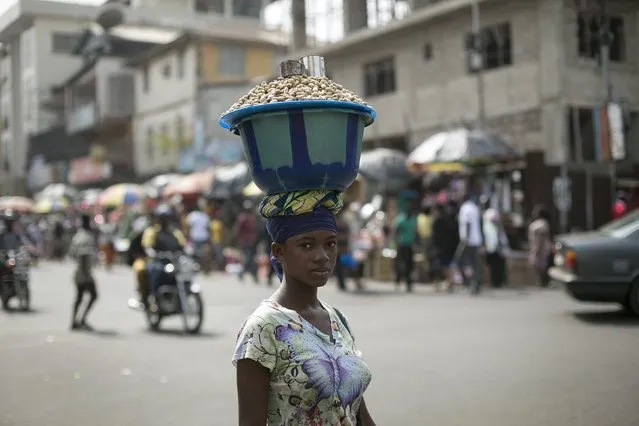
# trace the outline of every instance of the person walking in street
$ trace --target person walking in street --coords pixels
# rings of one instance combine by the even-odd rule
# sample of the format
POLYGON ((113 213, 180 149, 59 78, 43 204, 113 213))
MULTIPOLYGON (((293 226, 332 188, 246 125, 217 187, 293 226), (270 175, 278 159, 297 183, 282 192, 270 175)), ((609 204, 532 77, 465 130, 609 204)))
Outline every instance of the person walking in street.
POLYGON ((547 272, 552 264, 552 235, 550 221, 550 215, 543 205, 537 205, 533 211, 533 219, 528 228, 528 238, 530 247, 529 256, 529 265, 533 268, 541 286, 546 287, 549 285, 550 279, 547 272))
POLYGON ((413 203, 406 203, 408 204, 402 212, 395 218, 393 226, 395 235, 395 240, 397 248, 397 253, 395 261, 396 287, 400 286, 402 279, 406 280, 407 291, 412 292, 413 257, 414 252, 413 249, 418 240, 417 221, 417 217, 413 203))
POLYGON ((349 268, 346 261, 350 257, 349 247, 350 227, 344 217, 344 213, 341 212, 336 218, 337 230, 337 240, 338 256, 335 267, 335 274, 337 281, 339 291, 347 291, 346 282, 346 278, 348 274, 349 268))
POLYGON ((485 240, 485 257, 490 273, 491 283, 494 288, 501 288, 504 283, 506 275, 506 259, 503 253, 508 250, 509 246, 507 237, 501 221, 500 213, 496 209, 488 208, 484 214, 483 223, 483 233, 485 240))
POLYGON ((465 286, 473 295, 477 295, 481 292, 482 282, 480 271, 480 254, 483 244, 481 212, 479 207, 473 196, 469 193, 464 198, 464 202, 461 206, 459 212, 459 234, 460 244, 457 250, 457 254, 458 262, 465 286))
POLYGON ((242 271, 239 276, 242 281, 246 272, 253 277, 255 284, 259 284, 256 261, 255 262, 256 252, 256 248, 258 236, 258 219, 252 202, 248 200, 243 203, 243 211, 239 216, 236 224, 237 228, 238 241, 244 258, 244 266, 242 271))
POLYGON ((423 253, 425 261, 425 265, 420 272, 421 281, 427 282, 431 282, 435 281, 437 275, 440 274, 440 269, 435 257, 432 242, 432 221, 433 223, 432 208, 430 205, 424 205, 417 217, 417 224, 418 234, 421 245, 421 252, 423 253))
POLYGON ((213 259, 210 238, 210 217, 196 205, 186 217, 186 225, 188 233, 189 242, 193 245, 197 259, 204 273, 207 274, 211 271, 213 259))
POLYGON ((76 295, 73 307, 71 326, 72 330, 83 328, 90 331, 92 328, 87 322, 87 317, 98 298, 97 287, 92 271, 96 259, 97 251, 97 243, 91 228, 91 217, 86 214, 81 217, 81 227, 72 238, 69 250, 69 255, 77 261, 74 277, 76 291, 76 295), (85 294, 89 294, 89 300, 83 313, 78 320, 78 314, 85 294))
MULTIPOLYGON (((432 262, 437 265, 439 270, 437 279, 444 278, 446 288, 450 288, 452 281, 452 277, 450 273, 450 267, 454 257, 458 244, 458 233, 456 224, 453 218, 447 214, 443 205, 435 204, 433 211, 431 238, 432 262)), ((436 290, 440 287, 436 283, 436 290)))

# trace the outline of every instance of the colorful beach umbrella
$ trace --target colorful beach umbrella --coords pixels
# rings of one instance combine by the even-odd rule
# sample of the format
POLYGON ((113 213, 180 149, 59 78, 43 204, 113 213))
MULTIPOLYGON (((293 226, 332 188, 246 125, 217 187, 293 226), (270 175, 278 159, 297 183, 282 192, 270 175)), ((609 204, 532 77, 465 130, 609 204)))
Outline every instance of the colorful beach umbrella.
POLYGON ((213 169, 209 169, 204 171, 192 173, 184 176, 170 183, 163 188, 163 196, 168 199, 176 195, 184 196, 191 195, 199 195, 209 187, 213 179, 213 169))
POLYGON ((0 197, 0 210, 14 210, 19 212, 24 213, 32 212, 35 206, 34 202, 28 198, 24 197, 14 196, 8 196, 4 197, 0 197))
POLYGON ((98 200, 98 204, 105 207, 118 207, 122 205, 132 205, 147 198, 147 191, 143 186, 134 184, 116 184, 105 189, 100 195, 98 200))
POLYGON ((53 212, 59 212, 65 210, 69 207, 69 203, 66 199, 62 198, 56 199, 48 199, 44 198, 46 199, 41 199, 36 203, 34 208, 34 212, 40 214, 47 214, 53 212))

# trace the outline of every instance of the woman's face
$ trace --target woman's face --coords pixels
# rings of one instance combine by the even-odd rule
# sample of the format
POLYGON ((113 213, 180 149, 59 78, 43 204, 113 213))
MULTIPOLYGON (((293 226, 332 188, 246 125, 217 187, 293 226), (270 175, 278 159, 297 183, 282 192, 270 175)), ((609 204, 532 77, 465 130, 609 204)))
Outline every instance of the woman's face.
POLYGON ((272 249, 274 255, 283 267, 285 275, 290 278, 313 287, 320 287, 325 285, 334 270, 337 257, 337 236, 335 232, 327 230, 319 230, 298 235, 290 238, 283 244, 274 243, 272 249))

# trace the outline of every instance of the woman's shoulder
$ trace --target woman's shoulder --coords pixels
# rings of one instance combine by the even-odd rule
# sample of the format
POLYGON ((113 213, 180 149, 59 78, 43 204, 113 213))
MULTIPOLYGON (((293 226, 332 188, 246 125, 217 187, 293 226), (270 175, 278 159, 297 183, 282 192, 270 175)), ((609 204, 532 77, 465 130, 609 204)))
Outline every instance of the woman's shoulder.
POLYGON ((233 359, 234 364, 243 359, 252 359, 271 371, 275 368, 277 355, 277 344, 275 336, 275 332, 277 327, 285 323, 287 319, 284 313, 277 309, 277 306, 269 301, 264 301, 257 307, 255 311, 246 318, 237 335, 236 347, 233 359))
POLYGON ((263 300, 258 306, 245 320, 242 329, 249 327, 263 327, 267 325, 277 325, 286 321, 287 319, 286 315, 279 309, 277 304, 269 300, 263 300))

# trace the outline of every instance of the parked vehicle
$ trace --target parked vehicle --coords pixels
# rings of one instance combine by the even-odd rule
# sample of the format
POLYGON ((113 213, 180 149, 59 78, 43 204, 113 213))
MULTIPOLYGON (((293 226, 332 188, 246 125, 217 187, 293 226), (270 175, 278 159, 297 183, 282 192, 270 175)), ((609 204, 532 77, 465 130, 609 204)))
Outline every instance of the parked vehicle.
POLYGON ((593 302, 618 303, 639 316, 639 208, 618 219, 607 224, 595 231, 560 236, 556 238, 554 265, 548 272, 552 280, 561 284, 569 295, 578 301, 593 302))

